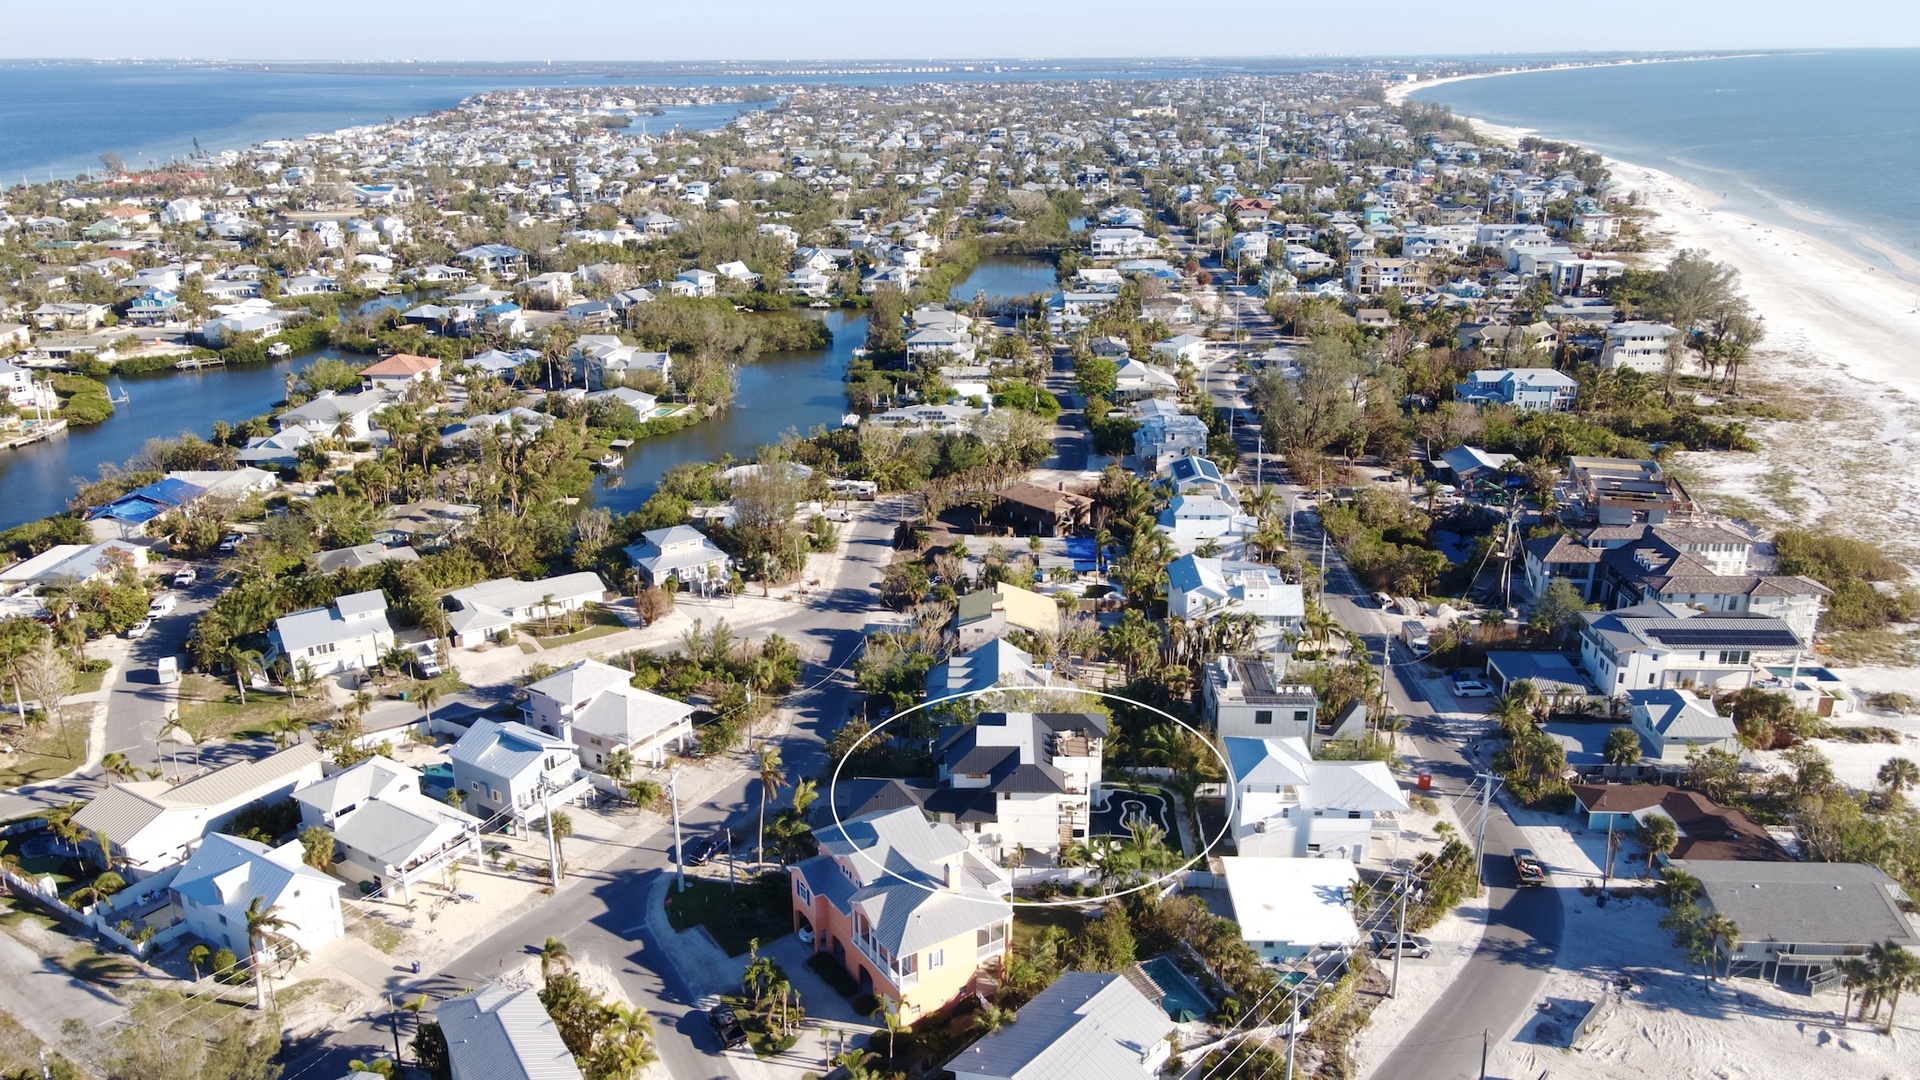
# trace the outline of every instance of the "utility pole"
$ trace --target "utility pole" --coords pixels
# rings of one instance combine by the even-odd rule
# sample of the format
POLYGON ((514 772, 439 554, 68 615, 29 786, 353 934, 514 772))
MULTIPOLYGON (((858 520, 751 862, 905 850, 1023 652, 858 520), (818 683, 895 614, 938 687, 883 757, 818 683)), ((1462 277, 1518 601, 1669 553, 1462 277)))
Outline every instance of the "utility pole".
POLYGON ((1397 937, 1395 947, 1392 980, 1388 996, 1396 998, 1401 956, 1406 942, 1407 903, 1410 890, 1411 878, 1410 872, 1405 872, 1402 877, 1399 901, 1397 937))
POLYGON ((1614 862, 1614 815, 1609 814, 1608 819, 1608 830, 1606 848, 1607 861, 1603 873, 1603 891, 1610 886, 1610 877, 1614 862))
POLYGON ((1481 795, 1481 813, 1476 839, 1475 860, 1476 876, 1484 880, 1483 866, 1484 856, 1484 839, 1487 821, 1490 814, 1490 803, 1494 788, 1499 778, 1492 773, 1478 773, 1475 778, 1485 782, 1481 795))
POLYGON ((1483 1028, 1483 1048, 1480 1071, 1480 1080, 1486 1080, 1488 1060, 1490 1045, 1490 1030, 1483 1028))
POLYGON ((560 879, 560 860, 559 843, 555 832, 549 796, 550 792, 548 783, 543 775, 540 782, 541 802, 545 820, 550 860, 550 886, 557 891, 560 879))
POLYGON ((1298 984, 1289 992, 1290 1014, 1288 1025, 1288 1038, 1285 1069, 1286 1080, 1293 1080, 1295 1052, 1299 1016, 1298 995, 1298 984))
POLYGON ((684 863, 685 853, 682 839, 679 810, 677 798, 677 768, 670 768, 668 786, 670 796, 673 824, 677 891, 684 892, 686 887, 684 872, 684 863))

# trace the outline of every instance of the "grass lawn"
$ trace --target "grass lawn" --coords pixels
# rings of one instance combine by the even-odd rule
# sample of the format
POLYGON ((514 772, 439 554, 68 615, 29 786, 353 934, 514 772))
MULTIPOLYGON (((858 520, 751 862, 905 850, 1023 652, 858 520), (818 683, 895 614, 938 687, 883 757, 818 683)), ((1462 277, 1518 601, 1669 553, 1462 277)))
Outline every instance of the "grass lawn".
POLYGON ((64 706, 63 711, 68 717, 69 732, 74 740, 75 753, 69 756, 61 742, 61 735, 57 725, 47 722, 34 729, 10 725, 0 741, 10 747, 12 752, 0 755, 0 789, 7 789, 24 784, 55 779, 77 770, 84 761, 85 740, 90 711, 97 706, 83 704, 64 706))
MULTIPOLYGON (((544 636, 539 632, 540 622, 530 622, 523 627, 545 648, 550 648, 610 635, 627 628, 614 613, 603 608, 596 607, 585 610, 587 625, 579 631, 551 636, 544 636)), ((563 619, 556 628, 562 628, 565 624, 563 619)))
POLYGON ((7 756, 0 763, 0 789, 9 789, 26 784, 55 779, 74 771, 82 763, 78 760, 55 754, 38 754, 25 751, 7 756))
POLYGON ((1011 949, 1013 955, 1023 957, 1031 955, 1036 943, 1048 927, 1059 927, 1069 938, 1083 932, 1086 920, 1085 915, 1077 909, 1060 906, 1036 906, 1015 904, 1011 949))
POLYGON ((786 874, 769 874, 756 883, 743 882, 730 888, 726 881, 688 877, 685 893, 669 888, 667 910, 670 926, 683 931, 699 924, 704 927, 728 956, 744 955, 755 937, 764 943, 792 932, 788 886, 786 874))
POLYGON ((327 711, 324 703, 311 698, 295 701, 289 694, 273 689, 248 689, 244 706, 231 680, 190 673, 181 675, 179 695, 180 724, 200 742, 232 738, 245 738, 272 734, 270 724, 290 714, 310 721, 322 719, 327 711))
POLYGON ((101 689, 107 670, 103 668, 101 671, 91 672, 78 671, 74 673, 74 689, 71 696, 79 696, 95 692, 101 689))

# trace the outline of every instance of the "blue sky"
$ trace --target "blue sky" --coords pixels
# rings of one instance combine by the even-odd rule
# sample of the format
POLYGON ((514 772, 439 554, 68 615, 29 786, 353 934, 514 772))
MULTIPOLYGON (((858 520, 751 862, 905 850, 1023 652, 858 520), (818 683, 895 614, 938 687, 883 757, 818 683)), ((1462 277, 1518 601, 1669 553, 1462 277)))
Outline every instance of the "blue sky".
POLYGON ((734 0, 722 3, 607 0, 531 3, 521 0, 332 0, 323 4, 262 3, 257 0, 95 0, 76 5, 24 3, 9 13, 0 56, 396 60, 645 60, 1140 56, 1461 54, 1518 51, 1631 50, 1920 46, 1920 5, 1908 0, 1608 0, 1587 5, 1449 5, 1428 0, 1276 0, 1196 5, 1158 0, 973 0, 930 4, 901 0, 734 0))

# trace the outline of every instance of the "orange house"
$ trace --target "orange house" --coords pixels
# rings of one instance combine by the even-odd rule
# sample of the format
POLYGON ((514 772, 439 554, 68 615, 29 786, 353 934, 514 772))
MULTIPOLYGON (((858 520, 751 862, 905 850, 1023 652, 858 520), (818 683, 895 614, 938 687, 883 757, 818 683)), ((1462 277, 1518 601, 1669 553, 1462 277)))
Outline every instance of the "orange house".
POLYGON ((965 994, 982 968, 1004 963, 1012 921, 1011 883, 1004 871, 977 856, 961 833, 950 825, 929 823, 917 809, 908 807, 856 817, 817 832, 821 854, 790 867, 795 928, 812 932, 812 950, 831 954, 863 989, 897 1004, 901 1021, 909 1023, 965 994))

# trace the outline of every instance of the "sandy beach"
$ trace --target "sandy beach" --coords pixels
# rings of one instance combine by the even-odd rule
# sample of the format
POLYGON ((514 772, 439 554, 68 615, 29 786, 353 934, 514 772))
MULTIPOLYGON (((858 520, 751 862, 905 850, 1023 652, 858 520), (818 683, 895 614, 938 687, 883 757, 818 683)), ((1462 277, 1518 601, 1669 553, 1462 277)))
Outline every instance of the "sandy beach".
MULTIPOLYGON (((1740 271, 1742 289, 1767 324, 1767 338, 1742 368, 1742 389, 1803 412, 1805 418, 1748 424, 1765 448, 1758 454, 1683 454, 1679 464, 1707 505, 1765 531, 1788 525, 1819 526, 1870 540, 1911 564, 1920 565, 1920 450, 1920 286, 1826 240, 1717 208, 1721 198, 1660 170, 1608 158, 1613 177, 1657 216, 1650 230, 1660 248, 1644 257, 1656 266, 1680 249, 1701 249, 1740 271)), ((1536 132, 1468 118, 1482 132, 1509 145, 1536 132)), ((1868 235, 1858 240, 1905 272, 1920 277, 1920 268, 1868 235)), ((1449 80, 1444 79, 1392 87, 1391 100, 1449 80)))

